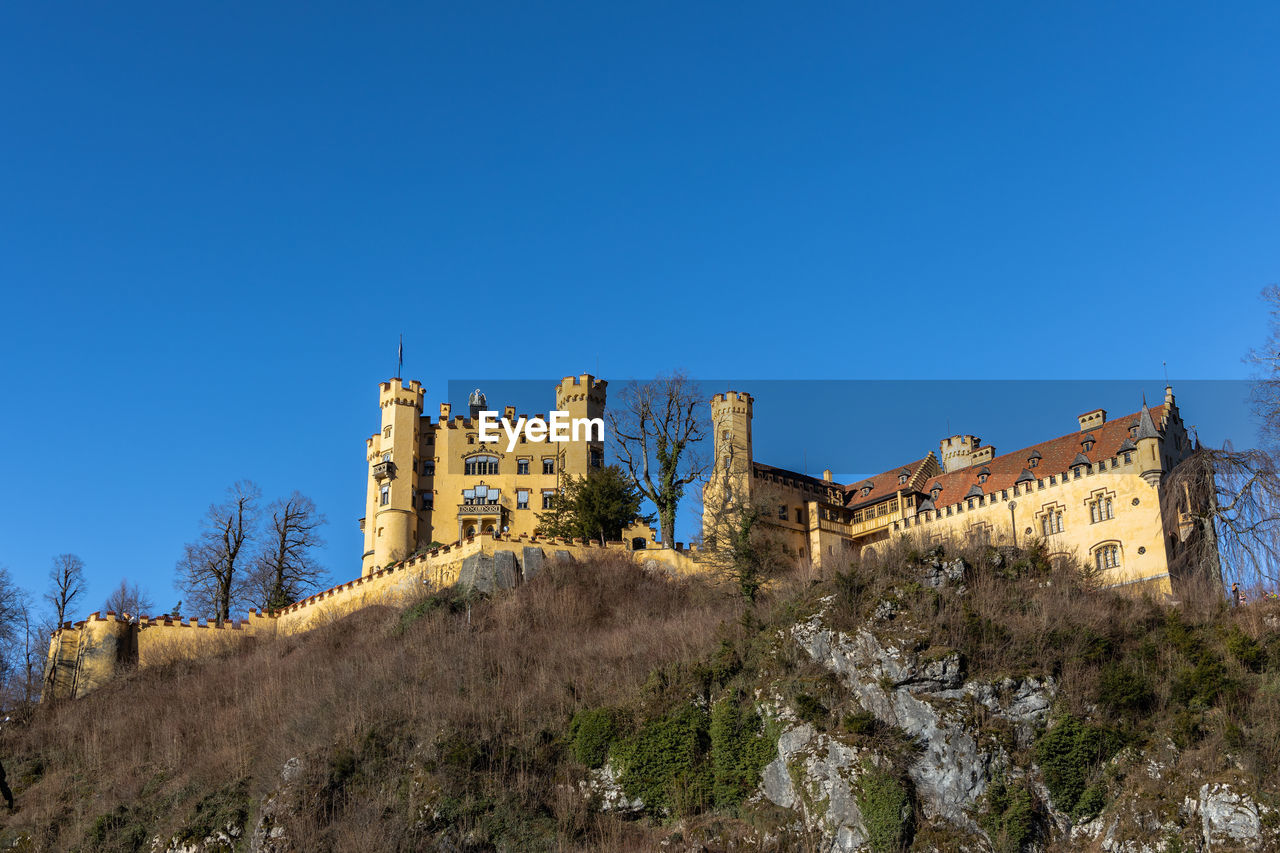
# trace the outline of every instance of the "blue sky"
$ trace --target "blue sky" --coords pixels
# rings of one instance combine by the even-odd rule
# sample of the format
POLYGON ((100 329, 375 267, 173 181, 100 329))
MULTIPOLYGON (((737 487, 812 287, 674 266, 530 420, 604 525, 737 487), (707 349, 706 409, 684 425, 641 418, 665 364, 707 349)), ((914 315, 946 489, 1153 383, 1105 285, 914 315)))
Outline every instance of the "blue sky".
MULTIPOLYGON (((1159 390, 1162 360, 1176 380, 1238 380, 1248 373, 1240 357, 1265 334, 1257 291, 1278 280, 1280 12, 1273 4, 719 4, 440 4, 13 4, 0 11, 0 382, 0 563, 34 590, 56 552, 75 551, 89 564, 92 607, 122 575, 143 583, 162 607, 172 603, 172 567, 206 507, 234 478, 253 477, 269 496, 299 488, 331 518, 325 561, 339 578, 358 572, 364 438, 377 428, 376 383, 393 372, 397 334, 405 334, 406 374, 423 380, 434 405, 458 377, 534 378, 593 371, 613 380, 681 368, 695 376, 740 379, 1031 380, 1017 394, 1052 398, 1047 380, 1134 380, 1113 405, 1159 390)), ((922 421, 920 436, 938 435, 936 405, 897 420, 866 412, 867 424, 922 421)), ((995 425, 955 426, 990 438, 995 425)))

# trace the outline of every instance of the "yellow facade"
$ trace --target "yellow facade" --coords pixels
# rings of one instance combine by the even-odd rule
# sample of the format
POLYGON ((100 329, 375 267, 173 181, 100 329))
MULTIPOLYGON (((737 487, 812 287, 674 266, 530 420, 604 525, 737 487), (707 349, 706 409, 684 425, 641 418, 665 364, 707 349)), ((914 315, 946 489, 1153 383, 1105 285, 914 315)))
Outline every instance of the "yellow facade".
POLYGON ((1171 388, 1159 406, 1109 421, 1101 408, 1079 415, 1074 432, 1002 456, 970 434, 942 438, 935 453, 855 484, 834 484, 829 471, 820 479, 741 458, 750 448, 750 395, 734 392, 716 395, 711 402, 717 462, 704 505, 704 535, 709 546, 715 541, 711 519, 728 494, 744 494, 763 511, 761 517, 797 559, 817 567, 842 567, 903 534, 922 543, 977 539, 999 545, 1025 545, 1039 539, 1053 555, 1070 555, 1097 571, 1103 583, 1171 593, 1170 564, 1187 531, 1182 514, 1170 519, 1161 508, 1163 476, 1193 451, 1171 388))
MULTIPOLYGON (((449 403, 440 405, 438 421, 423 413, 424 393, 420 383, 394 379, 379 386, 381 429, 366 441, 368 473, 365 517, 360 520, 364 535, 363 574, 367 575, 442 543, 452 543, 485 534, 533 535, 546 500, 563 486, 564 477, 585 475, 590 468, 603 465, 603 436, 579 431, 575 440, 559 442, 522 435, 516 447, 509 449, 506 435, 499 431, 497 441, 482 443, 478 423, 478 412, 491 409, 479 391, 472 395, 467 415, 453 414, 449 403)), ((555 386, 555 410, 567 412, 570 419, 604 418, 607 382, 585 374, 566 378, 555 386)), ((520 417, 512 407, 494 408, 514 425, 520 417)), ((532 416, 546 420, 547 413, 532 416)))

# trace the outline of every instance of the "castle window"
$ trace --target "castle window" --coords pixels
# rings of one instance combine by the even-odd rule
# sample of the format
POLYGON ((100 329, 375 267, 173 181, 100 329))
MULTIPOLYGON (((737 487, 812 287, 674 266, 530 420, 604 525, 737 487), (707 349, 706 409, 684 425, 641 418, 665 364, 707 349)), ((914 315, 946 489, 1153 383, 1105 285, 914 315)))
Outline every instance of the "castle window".
POLYGON ((1097 547, 1094 552, 1095 566, 1099 571, 1116 568, 1120 565, 1119 560, 1119 545, 1109 543, 1097 547))
POLYGON ((1028 468, 1033 468, 1037 467, 1040 460, 1039 457, 1031 457, 1028 461, 1028 468))
POLYGON ((986 473, 980 473, 978 477, 978 481, 981 485, 985 483, 989 475, 986 473))
POLYGON ((778 508, 778 518, 781 520, 786 520, 787 516, 787 505, 780 505, 778 508))
POLYGON ((530 464, 531 460, 527 458, 521 458, 517 460, 517 475, 526 475, 530 473, 530 464))
POLYGON ((1042 535, 1046 537, 1063 531, 1063 510, 1059 507, 1049 507, 1041 517, 1041 521, 1042 535))
POLYGON ((434 493, 431 491, 423 491, 421 494, 421 499, 422 509, 429 510, 433 509, 434 503, 434 493))
POLYGON ((795 513, 795 519, 796 523, 803 523, 803 510, 800 508, 796 508, 795 513))
POLYGON ((1037 479, 1037 489, 1041 489, 1045 488, 1045 484, 1043 478, 1037 479))
POLYGON ((529 490, 525 489, 521 489, 517 491, 517 498, 516 509, 529 509, 529 490))
POLYGON ((590 449, 590 459, 589 463, 591 468, 598 468, 602 467, 602 461, 603 455, 601 450, 594 448, 590 449))
POLYGON ((390 462, 392 455, 390 451, 382 453, 382 460, 385 462, 390 462))
POLYGON ((546 510, 551 509, 551 505, 553 497, 556 493, 554 490, 542 490, 542 509, 546 510))
POLYGON ((1131 459, 1131 452, 1124 452, 1124 464, 1130 464, 1132 460, 1131 459))
POLYGON ((483 455, 470 457, 464 461, 464 474, 469 476, 484 475, 498 475, 498 461, 496 457, 483 455))
POLYGON ((392 430, 392 426, 388 426, 384 428, 383 433, 384 438, 390 438, 392 430))
POLYGON ((542 457, 542 473, 546 475, 555 474, 555 461, 554 457, 542 457))
POLYGON ((1094 501, 1090 501, 1091 523, 1097 523, 1104 520, 1108 520, 1114 517, 1112 496, 1099 495, 1094 501))
POLYGON ((421 468, 422 474, 426 476, 433 476, 435 472, 435 465, 434 461, 429 461, 423 460, 421 468))
POLYGON ((906 483, 908 478, 906 474, 900 474, 898 478, 898 482, 900 485, 906 483))
POLYGON ((390 489, 389 485, 382 485, 380 492, 380 505, 386 506, 389 503, 390 489))
POLYGON ((475 444, 476 438, 475 434, 467 434, 467 444, 471 445, 475 444))
POLYGON ((1050 486, 1055 485, 1057 481, 1056 479, 1056 475, 1050 475, 1049 478, 1049 484, 1050 486))
POLYGON ((1074 479, 1080 479, 1083 474, 1084 466, 1077 466, 1073 468, 1073 473, 1074 479))

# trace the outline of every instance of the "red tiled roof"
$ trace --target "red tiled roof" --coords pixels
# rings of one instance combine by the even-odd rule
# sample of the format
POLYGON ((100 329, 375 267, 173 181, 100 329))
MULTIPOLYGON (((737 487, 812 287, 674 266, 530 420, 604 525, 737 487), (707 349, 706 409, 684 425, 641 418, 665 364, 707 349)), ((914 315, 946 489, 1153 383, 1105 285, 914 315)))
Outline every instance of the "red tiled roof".
MULTIPOLYGON (((961 502, 972 487, 979 484, 979 475, 984 469, 990 473, 980 488, 986 494, 1012 488, 1024 469, 1028 469, 1028 460, 1036 450, 1041 456, 1038 466, 1029 470, 1037 478, 1066 472, 1078 455, 1082 454, 1092 463, 1116 456, 1119 448, 1129 437, 1130 425, 1137 425, 1141 412, 1114 418, 1085 432, 1077 431, 993 458, 988 462, 929 478, 920 490, 929 495, 936 482, 943 487, 935 504, 940 506, 961 502), (1088 433, 1096 439, 1090 451, 1086 452, 1081 442, 1088 433)), ((1149 407, 1155 424, 1162 424, 1164 419, 1164 405, 1149 407)))
POLYGON ((753 462, 754 471, 759 475, 772 476, 782 480, 794 480, 798 486, 805 487, 824 493, 828 489, 834 486, 839 489, 838 485, 819 478, 789 470, 776 467, 757 462, 753 462))
POLYGON ((932 452, 925 457, 867 478, 844 485, 846 508, 853 508, 880 501, 893 496, 899 491, 922 491, 933 473, 940 470, 932 452), (908 478, 905 484, 900 483, 900 475, 905 472, 908 478), (871 486, 869 493, 863 495, 862 488, 871 486))

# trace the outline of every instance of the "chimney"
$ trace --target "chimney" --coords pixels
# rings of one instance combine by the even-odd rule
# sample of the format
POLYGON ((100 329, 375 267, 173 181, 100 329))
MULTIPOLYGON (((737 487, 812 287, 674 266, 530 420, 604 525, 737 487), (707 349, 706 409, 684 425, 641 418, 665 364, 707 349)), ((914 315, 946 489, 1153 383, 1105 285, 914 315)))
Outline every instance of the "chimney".
POLYGON ((1101 408, 1089 411, 1078 416, 1079 428, 1080 432, 1086 432, 1101 427, 1106 421, 1106 410, 1101 408))

